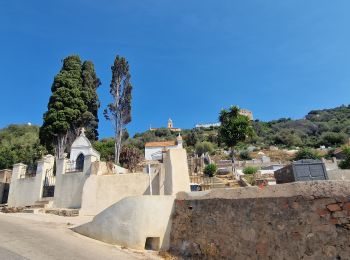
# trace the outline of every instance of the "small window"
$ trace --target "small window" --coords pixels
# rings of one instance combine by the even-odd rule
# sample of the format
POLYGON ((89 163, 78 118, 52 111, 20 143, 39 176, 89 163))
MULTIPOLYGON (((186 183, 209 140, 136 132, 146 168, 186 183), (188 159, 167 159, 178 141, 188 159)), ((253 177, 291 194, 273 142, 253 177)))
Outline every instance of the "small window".
POLYGON ((158 237, 147 237, 146 239, 145 246, 145 250, 151 250, 158 251, 160 247, 160 238, 158 237))

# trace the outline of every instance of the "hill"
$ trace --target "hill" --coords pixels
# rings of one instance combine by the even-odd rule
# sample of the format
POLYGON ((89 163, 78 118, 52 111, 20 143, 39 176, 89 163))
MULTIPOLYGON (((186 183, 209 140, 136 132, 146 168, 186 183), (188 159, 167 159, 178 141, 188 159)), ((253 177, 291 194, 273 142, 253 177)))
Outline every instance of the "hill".
POLYGON ((0 169, 11 168, 14 163, 22 162, 30 166, 34 165, 36 160, 40 158, 45 151, 43 147, 39 143, 39 127, 32 125, 10 125, 0 130, 0 169))
MULTIPOLYGON (((267 148, 272 145, 282 148, 307 147, 317 148, 321 145, 328 147, 338 147, 347 142, 350 135, 350 105, 344 106, 345 105, 331 109, 315 110, 311 111, 302 119, 293 120, 289 118, 283 118, 267 122, 256 120, 252 122, 256 135, 244 143, 238 144, 237 150, 245 150, 249 145, 253 145, 262 149, 267 148)), ((14 163, 22 162, 29 165, 33 165, 36 160, 45 152, 44 148, 40 146, 38 137, 39 127, 26 125, 10 125, 0 130, 0 169, 5 168, 11 168, 14 163)), ((182 130, 181 135, 183 136, 185 148, 191 153, 195 152, 197 144, 205 142, 210 143, 215 153, 219 156, 225 156, 218 152, 226 147, 219 143, 217 127, 187 129, 182 130)), ((142 133, 137 133, 131 139, 127 133, 123 136, 124 144, 136 147, 143 153, 145 143, 152 141, 174 140, 178 134, 165 128, 161 128, 153 131, 148 130, 142 133)), ((114 142, 113 138, 105 138, 93 143, 94 147, 101 153, 101 160, 113 160, 114 154, 114 142)))

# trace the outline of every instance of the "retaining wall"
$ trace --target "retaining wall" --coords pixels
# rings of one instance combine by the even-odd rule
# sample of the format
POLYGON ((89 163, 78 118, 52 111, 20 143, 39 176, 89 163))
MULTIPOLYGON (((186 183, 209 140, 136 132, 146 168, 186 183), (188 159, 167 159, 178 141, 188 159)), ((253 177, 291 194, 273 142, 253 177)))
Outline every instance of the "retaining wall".
POLYGON ((171 233, 170 252, 183 258, 200 259, 350 259, 350 182, 342 181, 318 181, 316 182, 300 182, 266 187, 262 189, 255 187, 250 187, 235 189, 212 190, 208 192, 186 193, 179 193, 176 199, 171 233))
MULTIPOLYGON (((80 213, 80 215, 96 215, 113 204, 128 196, 143 195, 150 195, 149 184, 149 175, 144 173, 130 173, 128 174, 104 175, 99 176, 97 175, 92 175, 86 180, 82 194, 82 203, 80 213)), ((153 176, 152 187, 152 191, 154 195, 159 195, 158 174, 153 176)))

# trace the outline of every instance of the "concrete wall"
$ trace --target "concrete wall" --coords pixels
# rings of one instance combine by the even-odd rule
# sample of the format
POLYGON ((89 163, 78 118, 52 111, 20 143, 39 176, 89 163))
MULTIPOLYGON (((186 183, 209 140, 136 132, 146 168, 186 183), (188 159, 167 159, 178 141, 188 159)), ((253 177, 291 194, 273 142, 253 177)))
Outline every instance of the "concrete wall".
POLYGON ((8 206, 11 207, 29 206, 33 205, 38 201, 42 199, 42 195, 43 183, 45 176, 46 170, 51 169, 54 164, 54 156, 48 155, 38 162, 36 176, 23 178, 24 177, 23 173, 25 172, 26 165, 21 163, 13 165, 13 169, 8 199, 8 206))
MULTIPOLYGON (((80 215, 95 215, 115 203, 128 196, 142 195, 146 195, 150 194, 149 185, 149 175, 144 173, 135 173, 133 174, 102 175, 92 175, 86 180, 82 194, 82 203, 80 213, 80 215)), ((155 195, 159 194, 158 175, 152 175, 152 186, 153 194, 155 195)))
POLYGON ((328 177, 331 180, 343 180, 350 181, 350 170, 336 169, 332 170, 327 171, 328 177))
POLYGON ((56 169, 56 176, 55 191, 54 198, 53 207, 58 208, 80 208, 82 204, 82 199, 83 189, 86 181, 91 174, 95 169, 94 164, 98 158, 92 155, 86 155, 85 157, 83 171, 81 172, 73 172, 67 171, 67 165, 70 161, 66 158, 62 158, 57 160, 56 169))
POLYGON ((68 173, 61 175, 56 175, 56 181, 54 199, 53 208, 80 208, 82 203, 82 198, 83 188, 86 180, 89 176, 81 172, 75 172, 73 173, 68 173))
POLYGON ((198 192, 194 194, 184 193, 178 194, 175 204, 171 235, 170 252, 183 258, 200 259, 350 259, 350 182, 342 181, 312 181, 310 182, 299 182, 272 186, 268 186, 263 189, 256 187, 250 187, 235 189, 228 189, 212 190, 208 192, 198 192))
POLYGON ((190 191, 190 181, 187 160, 187 155, 185 149, 169 149, 166 154, 164 160, 165 173, 164 184, 164 195, 173 195, 180 191, 190 191))
POLYGON ((160 249, 164 250, 168 249, 171 226, 170 218, 172 213, 175 196, 137 196, 133 197, 127 197, 95 216, 92 222, 79 226, 74 228, 74 231, 92 238, 100 240, 108 243, 126 246, 130 248, 142 250, 145 246, 146 238, 151 237, 159 239, 159 244, 153 249, 160 249))

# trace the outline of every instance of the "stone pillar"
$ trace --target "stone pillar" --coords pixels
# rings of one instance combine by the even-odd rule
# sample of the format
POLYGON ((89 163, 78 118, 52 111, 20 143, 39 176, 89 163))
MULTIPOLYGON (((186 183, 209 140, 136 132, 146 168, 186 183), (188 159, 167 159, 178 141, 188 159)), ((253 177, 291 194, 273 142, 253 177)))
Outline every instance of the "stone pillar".
POLYGON ((97 161, 98 161, 98 158, 96 156, 92 155, 86 155, 84 159, 84 163, 83 172, 85 175, 91 175, 92 169, 92 164, 97 161))
POLYGON ((53 170, 55 158, 53 155, 47 155, 45 156, 37 162, 37 169, 35 179, 36 177, 35 183, 36 181, 35 188, 36 186, 35 192, 37 192, 38 201, 40 201, 42 198, 43 190, 43 186, 45 178, 47 171, 53 170))
POLYGON ((11 183, 14 181, 17 181, 15 180, 20 179, 22 174, 25 173, 25 172, 27 165, 26 165, 22 163, 18 163, 13 165, 13 170, 12 174, 11 183))
POLYGON ((13 167, 12 176, 10 186, 8 197, 8 203, 9 207, 12 207, 16 205, 16 200, 17 202, 18 198, 16 198, 16 194, 17 184, 23 173, 25 172, 27 165, 26 165, 22 163, 16 163, 18 164, 14 164, 13 167))
POLYGON ((164 161, 165 170, 164 193, 164 195, 174 195, 181 191, 190 192, 190 182, 188 169, 186 149, 169 149, 167 152, 166 157, 164 161))
POLYGON ((68 159, 64 157, 65 158, 60 158, 56 160, 56 176, 57 176, 65 174, 66 166, 66 165, 68 161, 68 159))

